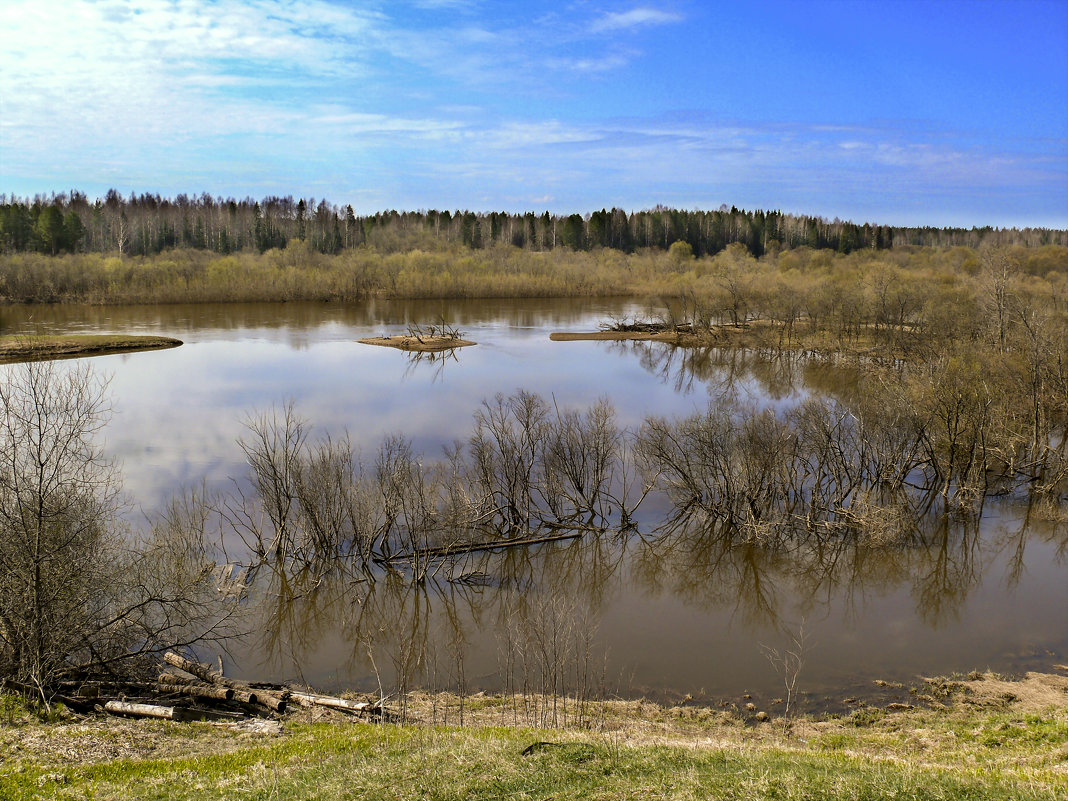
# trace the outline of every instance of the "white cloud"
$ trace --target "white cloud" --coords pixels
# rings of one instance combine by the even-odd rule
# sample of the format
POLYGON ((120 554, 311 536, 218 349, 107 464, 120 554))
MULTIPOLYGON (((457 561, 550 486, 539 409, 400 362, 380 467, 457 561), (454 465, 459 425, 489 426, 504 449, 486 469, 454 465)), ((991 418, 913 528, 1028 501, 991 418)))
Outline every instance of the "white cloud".
POLYGON ((381 135, 404 134, 429 140, 446 138, 465 129, 465 124, 459 121, 429 118, 424 119, 396 117, 382 114, 330 111, 311 117, 308 123, 342 135, 356 135, 381 134, 381 135))
POLYGON ((514 148, 520 150, 533 147, 538 148, 555 145, 583 143, 597 141, 602 135, 597 131, 588 127, 570 125, 554 120, 525 122, 506 122, 475 135, 488 146, 499 148, 514 148))
POLYGON ((609 53, 598 57, 591 57, 577 58, 571 57, 547 59, 546 63, 551 69, 595 74, 609 72, 625 66, 630 62, 632 54, 616 53, 609 53))
POLYGON ((678 14, 648 7, 637 7, 628 11, 607 13, 592 24, 591 30, 598 33, 603 32, 626 30, 651 26, 676 23, 682 21, 682 16, 678 14))

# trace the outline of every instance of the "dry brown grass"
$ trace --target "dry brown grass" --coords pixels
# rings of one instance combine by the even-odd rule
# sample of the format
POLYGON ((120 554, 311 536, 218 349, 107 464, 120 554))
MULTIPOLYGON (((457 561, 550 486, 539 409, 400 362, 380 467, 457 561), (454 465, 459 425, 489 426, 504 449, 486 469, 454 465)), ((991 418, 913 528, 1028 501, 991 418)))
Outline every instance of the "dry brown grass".
POLYGON ((972 706, 1010 709, 1017 713, 1037 713, 1053 708, 1068 710, 1068 677, 1049 673, 1029 672, 1019 679, 1008 679, 993 673, 970 674, 967 680, 957 683, 954 688, 956 699, 961 703, 972 706))

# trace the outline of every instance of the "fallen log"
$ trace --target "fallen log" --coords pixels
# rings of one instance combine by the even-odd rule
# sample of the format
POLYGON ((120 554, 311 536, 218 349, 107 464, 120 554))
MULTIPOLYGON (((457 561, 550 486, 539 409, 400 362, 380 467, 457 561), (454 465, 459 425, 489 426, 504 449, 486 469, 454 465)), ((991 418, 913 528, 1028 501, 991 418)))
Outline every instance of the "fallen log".
POLYGON ((373 705, 366 702, 357 702, 335 697, 290 690, 290 697, 301 705, 307 707, 315 705, 356 713, 360 713, 370 710, 373 705))
MULTIPOLYGON (((158 684, 162 685, 166 684, 177 685, 197 685, 197 681, 195 677, 171 673, 160 673, 158 679, 158 684)), ((248 705, 254 705, 260 703, 256 693, 243 689, 226 687, 225 690, 232 693, 232 697, 225 699, 236 701, 248 705)))
POLYGON ((104 710, 112 714, 134 717, 148 717, 174 720, 179 719, 179 712, 176 708, 142 703, 136 703, 112 700, 104 704, 104 710))
POLYGON ((197 682, 196 678, 188 675, 166 672, 161 672, 157 679, 158 683, 171 684, 194 684, 197 682))
POLYGON ((165 662, 209 683, 229 688, 235 691, 231 699, 250 704, 258 704, 278 713, 284 713, 287 705, 285 690, 279 693, 261 690, 251 691, 247 683, 226 678, 207 665, 187 659, 169 650, 164 655, 165 662))
POLYGON ((229 687, 236 688, 240 687, 241 683, 226 678, 207 665, 187 659, 171 651, 167 651, 163 657, 165 662, 211 684, 218 684, 229 687))
POLYGON ((97 706, 97 710, 101 710, 113 714, 131 717, 165 719, 183 722, 194 721, 233 721, 248 720, 247 716, 243 713, 194 707, 168 706, 139 702, 113 700, 106 703, 103 707, 97 706))
POLYGON ((234 689, 233 700, 246 704, 254 705, 261 703, 260 696, 255 693, 246 690, 234 689))
POLYGON ((115 680, 111 681, 83 680, 65 680, 58 682, 56 686, 67 692, 86 698, 101 696, 117 696, 122 694, 135 695, 152 687, 150 682, 115 680))
POLYGON ((200 684, 189 684, 167 683, 160 681, 157 685, 158 690, 163 693, 187 695, 194 697, 216 700, 230 701, 235 699, 235 691, 231 688, 200 684))
MULTIPOLYGON (((158 684, 188 685, 199 686, 224 687, 233 693, 232 697, 225 700, 236 700, 245 703, 257 703, 256 694, 246 689, 234 686, 220 685, 204 685, 199 683, 196 677, 175 673, 163 672, 158 675, 158 684)), ((235 680, 234 685, 239 684, 235 680)))
POLYGON ((28 697, 40 699, 47 704, 58 702, 72 709, 79 710, 91 710, 95 702, 91 699, 74 697, 68 694, 55 692, 53 688, 40 688, 22 683, 9 679, 0 679, 0 688, 11 690, 28 697))
POLYGON ((260 691, 255 694, 255 703, 259 704, 281 714, 285 712, 287 707, 287 703, 286 698, 282 695, 260 691))

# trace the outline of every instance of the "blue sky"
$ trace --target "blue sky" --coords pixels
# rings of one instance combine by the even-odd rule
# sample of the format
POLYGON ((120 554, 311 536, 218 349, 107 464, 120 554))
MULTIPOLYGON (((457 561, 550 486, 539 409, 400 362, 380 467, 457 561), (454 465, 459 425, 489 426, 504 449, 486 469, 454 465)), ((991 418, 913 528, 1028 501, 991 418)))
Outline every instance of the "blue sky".
POLYGON ((80 2, 1 0, 0 22, 0 192, 28 195, 78 188, 95 197, 108 190, 237 196, 292 194, 352 204, 357 211, 432 208, 582 213, 616 205, 634 211, 660 203, 687 209, 738 205, 894 224, 1068 227, 1068 1, 700 2, 696 0, 536 2, 421 0, 388 2, 165 0, 80 2))

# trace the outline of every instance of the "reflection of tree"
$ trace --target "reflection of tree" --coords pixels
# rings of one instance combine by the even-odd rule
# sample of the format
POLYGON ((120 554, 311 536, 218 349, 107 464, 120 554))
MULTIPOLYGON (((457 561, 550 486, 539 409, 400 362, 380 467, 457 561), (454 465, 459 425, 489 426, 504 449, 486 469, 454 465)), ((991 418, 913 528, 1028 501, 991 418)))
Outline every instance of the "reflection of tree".
POLYGON ((681 521, 657 536, 641 539, 632 560, 632 577, 645 591, 654 594, 670 593, 700 608, 732 608, 750 626, 779 626, 785 597, 797 598, 805 615, 814 615, 840 601, 854 614, 868 595, 912 581, 918 616, 931 625, 938 625, 957 614, 980 578, 977 529, 973 522, 945 517, 931 517, 912 542, 881 546, 832 532, 788 533, 774 540, 762 540, 725 525, 681 521))
MULTIPOLYGON (((367 689, 402 695, 417 687, 465 692, 490 688, 526 696, 589 692, 594 685, 593 644, 599 618, 610 598, 625 591, 670 596, 699 609, 732 611, 747 628, 780 628, 791 613, 815 618, 844 603, 850 614, 859 616, 868 598, 909 587, 917 617, 930 627, 953 621, 982 577, 979 529, 974 519, 935 515, 923 520, 908 541, 882 545, 830 529, 802 534, 790 531, 764 539, 720 523, 709 525, 686 520, 644 536, 596 535, 530 548, 509 548, 448 558, 424 582, 413 582, 406 573, 386 571, 372 582, 339 569, 328 576, 265 574, 259 597, 263 616, 264 648, 277 668, 291 676, 324 641, 335 638, 338 658, 367 689)), ((517 701, 501 715, 542 726, 565 712, 549 699, 517 701)), ((1003 540, 1006 548, 1016 548, 1015 532, 1003 540)))
POLYGON ((709 609, 731 607, 749 624, 757 626, 777 623, 779 613, 778 582, 781 578, 781 564, 777 565, 781 555, 750 540, 737 538, 730 527, 722 525, 692 526, 680 523, 659 537, 640 540, 633 558, 632 576, 647 592, 658 594, 666 591, 696 606, 709 609))
POLYGON ((406 351, 408 364, 404 372, 404 379, 408 379, 418 370, 428 367, 432 372, 431 383, 436 383, 443 376, 446 366, 450 363, 459 363, 458 353, 459 348, 450 349, 434 352, 406 351))
POLYGON ((913 573, 918 577, 912 592, 922 619, 931 626, 938 626, 950 619, 956 619, 969 591, 978 584, 981 577, 980 543, 978 523, 972 519, 953 520, 948 516, 940 516, 919 552, 923 558, 913 573))
POLYGON ((1007 560, 1005 582, 1008 587, 1017 587, 1026 570, 1026 546, 1034 537, 1055 547, 1054 559, 1061 565, 1068 560, 1068 515, 1044 499, 1037 499, 1030 493, 1022 512, 1017 506, 1011 506, 1006 517, 1011 520, 1015 519, 1015 525, 1001 524, 994 537, 988 538, 993 554, 1007 553, 1007 560))
MULTIPOLYGON (((603 604, 607 584, 618 575, 623 553, 616 540, 602 536, 533 548, 514 548, 495 553, 470 554, 446 560, 447 566, 428 581, 414 582, 404 574, 389 570, 370 583, 339 568, 330 575, 276 571, 264 575, 253 595, 259 605, 263 638, 261 645, 267 663, 286 673, 297 672, 323 642, 340 637, 342 659, 366 677, 374 673, 389 691, 402 694, 417 685, 462 690, 467 680, 465 664, 470 647, 503 637, 508 627, 525 620, 526 631, 534 631, 539 612, 553 599, 568 599, 583 621, 569 621, 566 628, 578 632, 603 604)), ((556 626, 564 627, 562 606, 555 604, 556 626)))
MULTIPOLYGON (((58 304, 48 307, 47 326, 55 331, 88 330, 162 330, 178 336, 182 334, 255 329, 265 331, 303 330, 309 332, 342 326, 370 333, 380 332, 382 328, 401 329, 412 321, 423 321, 444 316, 456 325, 469 328, 494 323, 518 328, 555 330, 570 326, 599 306, 588 298, 518 299, 498 299, 488 302, 484 299, 390 299, 373 298, 357 303, 299 301, 283 303, 180 303, 144 306, 96 306, 58 304)), ((13 332, 33 333, 42 317, 40 306, 5 308, 6 326, 13 332)))
POLYGON ((666 343, 643 341, 621 341, 609 343, 610 349, 619 353, 636 355, 642 368, 679 393, 689 393, 698 385, 706 385, 711 392, 732 394, 742 382, 750 380, 757 382, 763 394, 771 399, 780 399, 794 394, 804 383, 804 375, 810 368, 810 359, 804 354, 789 352, 707 346, 678 346, 666 343))

